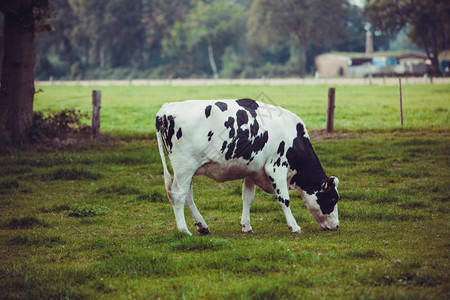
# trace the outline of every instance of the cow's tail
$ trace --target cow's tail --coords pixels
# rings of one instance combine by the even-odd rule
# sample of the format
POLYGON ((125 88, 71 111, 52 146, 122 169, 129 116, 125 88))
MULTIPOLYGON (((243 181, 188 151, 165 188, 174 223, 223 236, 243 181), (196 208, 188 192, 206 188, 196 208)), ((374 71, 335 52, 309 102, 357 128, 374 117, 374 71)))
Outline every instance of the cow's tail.
POLYGON ((159 151, 161 157, 164 173, 165 188, 170 202, 173 204, 173 199, 171 190, 172 182, 172 178, 170 173, 167 167, 164 150, 164 144, 162 138, 161 132, 157 129, 156 133, 159 151))

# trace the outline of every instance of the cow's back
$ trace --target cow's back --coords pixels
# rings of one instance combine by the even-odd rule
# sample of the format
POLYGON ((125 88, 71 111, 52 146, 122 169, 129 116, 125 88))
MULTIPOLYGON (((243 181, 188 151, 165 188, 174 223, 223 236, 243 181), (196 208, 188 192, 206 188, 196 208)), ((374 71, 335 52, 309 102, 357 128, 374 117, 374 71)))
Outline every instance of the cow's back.
POLYGON ((200 165, 213 162, 219 165, 244 165, 247 171, 260 169, 269 157, 277 152, 280 142, 284 141, 286 147, 290 146, 297 133, 295 129, 297 124, 302 122, 296 115, 282 108, 248 99, 241 99, 237 100, 190 100, 182 102, 166 103, 157 114, 157 128, 162 134, 168 153, 178 153, 182 156, 197 161, 200 165))

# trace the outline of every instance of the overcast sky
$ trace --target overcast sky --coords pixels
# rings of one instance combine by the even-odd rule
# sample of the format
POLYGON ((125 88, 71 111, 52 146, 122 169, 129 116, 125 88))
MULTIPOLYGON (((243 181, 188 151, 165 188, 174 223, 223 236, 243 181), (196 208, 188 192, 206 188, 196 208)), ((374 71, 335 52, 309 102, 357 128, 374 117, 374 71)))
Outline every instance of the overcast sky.
POLYGON ((362 7, 363 5, 364 7, 364 4, 365 0, 350 0, 350 2, 362 7))

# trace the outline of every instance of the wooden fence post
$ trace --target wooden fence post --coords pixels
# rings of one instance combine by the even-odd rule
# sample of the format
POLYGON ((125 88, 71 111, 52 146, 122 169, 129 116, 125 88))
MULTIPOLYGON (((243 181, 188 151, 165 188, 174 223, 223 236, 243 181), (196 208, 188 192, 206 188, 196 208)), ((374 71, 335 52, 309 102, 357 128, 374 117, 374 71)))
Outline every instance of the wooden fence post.
POLYGON ((326 129, 328 133, 329 133, 333 132, 334 128, 334 121, 335 101, 335 88, 333 87, 328 89, 328 103, 327 116, 327 120, 326 129))
POLYGON ((92 130, 93 138, 97 140, 98 139, 100 138, 100 118, 101 98, 101 91, 95 90, 93 90, 92 93, 93 115, 92 113, 92 130))
POLYGON ((400 106, 400 110, 401 122, 402 127, 403 125, 403 114, 402 97, 402 88, 401 77, 399 77, 399 90, 400 106))

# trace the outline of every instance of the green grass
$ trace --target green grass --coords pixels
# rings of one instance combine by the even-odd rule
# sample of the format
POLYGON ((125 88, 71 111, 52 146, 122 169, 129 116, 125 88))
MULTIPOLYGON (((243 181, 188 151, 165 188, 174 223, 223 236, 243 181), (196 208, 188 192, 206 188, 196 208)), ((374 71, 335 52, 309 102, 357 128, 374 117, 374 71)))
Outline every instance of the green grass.
MULTIPOLYGON (((76 298, 203 299, 449 299, 449 259, 450 143, 446 93, 450 88, 443 86, 406 86, 413 91, 417 113, 425 118, 402 128, 397 124, 397 102, 393 96, 393 118, 388 125, 378 117, 385 100, 378 106, 374 98, 396 92, 388 87, 337 87, 338 105, 346 102, 339 95, 349 95, 346 111, 349 123, 339 125, 335 135, 312 129, 313 144, 327 174, 339 177, 341 198, 339 204, 340 230, 323 233, 296 193, 292 192, 292 211, 303 231, 299 236, 290 233, 279 204, 272 197, 258 190, 251 211, 253 234, 243 234, 239 224, 242 206, 240 198, 240 182, 217 183, 201 176, 194 179, 194 198, 211 231, 211 235, 188 237, 177 232, 172 208, 165 195, 162 169, 155 139, 135 139, 153 134, 153 115, 161 103, 170 99, 238 97, 238 92, 253 97, 261 87, 233 87, 231 96, 226 95, 228 88, 219 87, 215 97, 214 87, 153 88, 106 87, 104 94, 103 111, 119 105, 148 109, 150 117, 144 122, 145 113, 138 109, 141 121, 122 127, 132 117, 124 109, 122 115, 112 109, 102 125, 105 131, 129 138, 108 143, 87 144, 56 150, 41 148, 34 150, 0 148, 0 288, 4 299, 76 298), (376 110, 369 110, 358 119, 358 111, 367 106, 367 99, 376 110), (112 116, 123 123, 108 126, 112 116), (140 104, 138 99, 148 93, 149 100, 140 104), (131 102, 118 102, 128 93, 131 102), (435 100, 421 105, 420 97, 435 100), (432 115, 440 107, 446 111, 432 115), (160 93, 160 100, 152 100, 160 93)), ((302 99, 312 98, 309 108, 289 102, 294 87, 263 87, 280 96, 280 101, 298 113, 316 129, 324 127, 314 112, 325 112, 326 87, 296 87, 305 91, 302 99)), ((41 95, 36 108, 67 106, 51 94, 69 95, 80 87, 50 87, 41 95)), ((193 220, 186 209, 188 226, 191 232, 197 232, 193 220)), ((80 100, 71 100, 77 108, 89 107, 89 97, 84 105, 80 100)))
MULTIPOLYGON (((50 86, 42 88, 45 92, 37 94, 34 106, 36 110, 61 110, 67 108, 79 109, 84 112, 92 112, 91 101, 92 88, 102 90, 101 127, 102 131, 122 136, 137 135, 145 136, 154 131, 154 120, 157 112, 163 103, 191 99, 232 99, 248 97, 279 105, 291 110, 300 116, 310 129, 317 129, 324 128, 326 123, 327 97, 328 86, 213 86, 199 87, 195 86, 185 87, 181 86, 175 87, 160 86, 150 87, 141 86, 135 87, 110 86, 106 87, 79 87, 50 86)), ((400 106, 397 86, 337 86, 336 94, 335 129, 355 130, 379 128, 384 129, 400 128, 400 106)), ((403 90, 404 121, 407 128, 447 128, 449 124, 450 85, 404 85, 403 90)))

